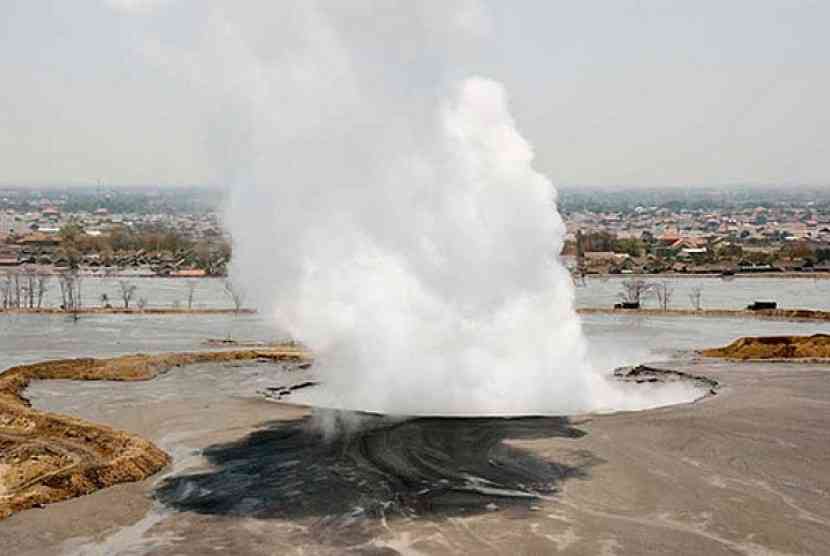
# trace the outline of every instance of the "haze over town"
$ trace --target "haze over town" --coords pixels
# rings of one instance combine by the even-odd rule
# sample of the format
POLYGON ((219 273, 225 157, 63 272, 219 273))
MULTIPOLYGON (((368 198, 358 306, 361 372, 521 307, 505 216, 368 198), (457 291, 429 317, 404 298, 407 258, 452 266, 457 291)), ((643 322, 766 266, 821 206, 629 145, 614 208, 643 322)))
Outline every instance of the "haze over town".
MULTIPOLYGON (((483 39, 447 51, 451 73, 481 75, 504 82, 518 127, 534 147, 537 168, 556 184, 623 186, 763 184, 780 185, 830 185, 827 162, 830 157, 829 64, 830 41, 824 24, 830 17, 828 2, 759 0, 668 2, 523 2, 521 11, 502 1, 464 2, 459 24, 483 39)), ((238 178, 232 166, 248 145, 248 116, 229 97, 237 86, 258 87, 252 74, 228 83, 220 73, 184 74, 185 44, 200 40, 210 22, 198 15, 212 3, 175 0, 104 0, 77 2, 3 2, 0 6, 0 63, 4 75, 0 101, 0 152, 4 152, 0 185, 225 184, 238 178), (240 117, 241 124, 230 123, 229 113, 240 117)), ((441 31, 442 2, 420 2, 416 17, 428 24, 431 40, 459 44, 454 35, 441 31)), ((392 40, 397 19, 394 3, 357 3, 373 10, 372 26, 383 40, 392 40)), ((403 77, 414 82, 431 74, 430 61, 410 55, 403 77)), ((268 54, 254 51, 213 52, 218 67, 268 54)), ((378 71, 398 72, 392 53, 378 52, 378 71)), ((260 19, 280 21, 280 7, 261 7, 260 19)), ((264 100, 280 105, 279 94, 264 100)))

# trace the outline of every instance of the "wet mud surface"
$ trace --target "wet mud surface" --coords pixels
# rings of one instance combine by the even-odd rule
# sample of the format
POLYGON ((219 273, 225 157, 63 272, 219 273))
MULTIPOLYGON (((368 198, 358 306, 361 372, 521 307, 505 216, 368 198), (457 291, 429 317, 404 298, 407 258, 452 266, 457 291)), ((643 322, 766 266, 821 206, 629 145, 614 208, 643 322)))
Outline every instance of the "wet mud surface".
POLYGON ((146 355, 142 354, 102 359, 87 358, 56 360, 14 367, 0 374, 0 520, 14 513, 83 495, 120 483, 142 480, 158 472, 171 461, 171 457, 145 438, 112 429, 107 426, 33 408, 23 392, 33 380, 45 381, 59 379, 86 381, 148 381, 174 368, 202 363, 219 362, 230 364, 241 361, 290 361, 296 364, 306 360, 305 354, 292 346, 287 348, 146 355))
MULTIPOLYGON (((825 325, 710 319, 704 326, 693 320, 594 315, 585 318, 600 353, 623 342, 632 360, 664 368, 664 361, 636 351, 641 345, 673 359, 667 366, 678 380, 707 378, 717 382, 717 394, 697 402, 647 411, 584 416, 577 419, 358 419, 365 428, 351 428, 352 419, 262 399, 263 391, 281 384, 296 385, 315 378, 305 369, 263 363, 191 365, 140 383, 35 381, 25 393, 36 409, 71 415, 149 439, 172 456, 173 463, 152 478, 15 514, 0 523, 0 545, 8 554, 133 554, 178 555, 218 553, 247 554, 700 554, 824 554, 830 540, 830 404, 830 366, 700 360, 689 351, 727 343, 740 334, 812 334, 825 331, 825 325), (362 431, 327 441, 317 427, 362 431)), ((142 341, 133 344, 131 326, 114 330, 121 342, 106 350, 162 349, 197 349, 204 337, 223 336, 223 330, 186 331, 196 339, 187 342, 173 333, 177 316, 135 318, 135 325, 158 327, 157 337, 145 338, 146 328, 134 330, 142 341)), ((0 350, 9 365, 44 358, 33 342, 45 332, 32 328, 29 343, 0 335, 0 350)), ((664 380, 647 367, 618 378, 644 389, 664 380)), ((71 354, 75 331, 57 348, 71 354)), ((189 317, 194 322, 216 323, 213 317, 189 317)), ((86 321, 106 325, 110 318, 96 316, 86 321)), ((117 336, 98 334, 102 346, 117 336)))
POLYGON ((588 453, 580 465, 564 465, 511 445, 507 440, 524 440, 581 437, 585 434, 563 418, 417 418, 403 421, 377 416, 327 412, 325 422, 361 423, 356 431, 342 431, 328 439, 321 430, 319 415, 292 422, 272 422, 239 440, 207 447, 202 453, 213 468, 207 471, 166 478, 153 493, 157 499, 176 510, 209 514, 288 519, 312 518, 320 524, 344 526, 358 519, 385 519, 423 517, 437 518, 478 513, 515 505, 527 507, 539 499, 554 495, 563 481, 577 477, 586 477, 594 460, 588 453))

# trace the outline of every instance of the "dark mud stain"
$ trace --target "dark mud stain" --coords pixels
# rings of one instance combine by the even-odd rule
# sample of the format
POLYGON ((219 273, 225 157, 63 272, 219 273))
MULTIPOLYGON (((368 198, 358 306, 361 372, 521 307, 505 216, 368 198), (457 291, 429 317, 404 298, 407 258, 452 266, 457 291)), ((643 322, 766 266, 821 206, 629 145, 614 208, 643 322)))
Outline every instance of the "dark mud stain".
POLYGON ((639 365, 632 367, 622 367, 614 370, 614 377, 622 382, 651 383, 685 382, 693 385, 709 396, 715 396, 720 385, 718 381, 702 375, 695 375, 680 371, 650 367, 645 365, 639 365))
POLYGON ((562 480, 586 476, 588 467, 595 462, 589 454, 581 454, 579 465, 562 465, 506 443, 506 439, 576 438, 585 434, 571 426, 567 418, 418 418, 400 421, 383 417, 337 412, 333 420, 330 413, 321 421, 342 423, 361 422, 355 433, 342 432, 329 440, 319 430, 320 417, 291 422, 274 422, 238 441, 211 446, 203 452, 214 468, 205 472, 165 478, 154 494, 160 501, 177 510, 207 514, 300 520, 311 518, 316 525, 343 528, 358 522, 377 522, 382 519, 428 517, 433 519, 518 506, 526 509, 543 496, 555 494, 562 480))

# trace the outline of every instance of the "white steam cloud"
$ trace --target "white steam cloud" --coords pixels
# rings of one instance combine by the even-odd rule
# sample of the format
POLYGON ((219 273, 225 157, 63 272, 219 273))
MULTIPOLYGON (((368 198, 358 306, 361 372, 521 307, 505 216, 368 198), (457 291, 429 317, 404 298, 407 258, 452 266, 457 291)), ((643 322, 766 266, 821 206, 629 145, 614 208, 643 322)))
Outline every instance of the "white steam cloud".
POLYGON ((148 42, 147 53, 206 88, 218 100, 211 139, 219 173, 233 184, 227 221, 234 239, 233 275, 259 309, 271 315, 277 325, 313 349, 329 405, 403 414, 565 414, 626 405, 625 397, 591 369, 580 323, 573 307, 573 287, 558 258, 564 235, 552 184, 532 168, 533 150, 517 131, 503 86, 488 78, 464 76, 465 56, 491 25, 477 2, 399 2, 370 3, 263 2, 256 10, 211 3, 191 45, 173 47, 160 41, 148 42))
MULTIPOLYGON (((588 406, 590 398, 581 329, 573 310, 570 277, 557 261, 564 230, 554 206, 554 188, 530 167, 531 150, 514 129, 502 88, 496 82, 474 77, 461 82, 449 102, 437 102, 415 117, 429 123, 408 149, 374 158, 369 143, 360 176, 332 177, 323 195, 304 184, 269 189, 269 195, 249 197, 279 216, 264 235, 289 243, 290 249, 271 249, 268 264, 280 278, 278 287, 263 292, 271 301, 276 321, 311 347, 330 390, 342 397, 340 404, 397 413, 428 412, 515 412, 571 411, 588 406)), ((236 232, 250 228, 262 234, 259 222, 250 222, 245 187, 236 192, 232 224, 239 252, 234 268, 241 280, 263 268, 260 250, 243 244, 251 240, 236 232)))

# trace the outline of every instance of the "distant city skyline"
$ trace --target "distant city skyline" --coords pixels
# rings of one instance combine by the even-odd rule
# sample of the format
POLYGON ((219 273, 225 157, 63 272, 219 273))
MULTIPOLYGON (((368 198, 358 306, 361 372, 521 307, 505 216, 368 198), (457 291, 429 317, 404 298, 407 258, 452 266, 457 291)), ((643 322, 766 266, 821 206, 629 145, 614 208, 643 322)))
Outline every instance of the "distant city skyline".
MULTIPOLYGON (((830 54, 830 38, 824 30, 830 15, 830 3, 805 1, 659 2, 524 2, 517 4, 485 0, 459 3, 467 25, 475 25, 480 37, 474 45, 447 44, 447 63, 458 76, 483 75, 504 83, 518 128, 535 148, 535 166, 558 185, 649 187, 724 186, 734 184, 830 186, 830 54)), ((229 173, 214 156, 227 138, 209 121, 228 108, 220 94, 222 73, 199 88, 168 63, 169 47, 193 47, 207 18, 234 8, 222 3, 179 0, 90 0, 69 3, 34 0, 0 3, 0 65, 4 74, 0 98, 0 187, 19 185, 223 185, 229 173)), ((377 28, 359 30, 375 41, 397 40, 383 30, 394 23, 395 9, 388 6, 377 14, 377 28)), ((421 60, 416 59, 402 76, 417 83, 421 60)), ((444 9, 443 4, 424 2, 429 16, 444 9)), ((390 72, 400 60, 388 59, 390 72)))

